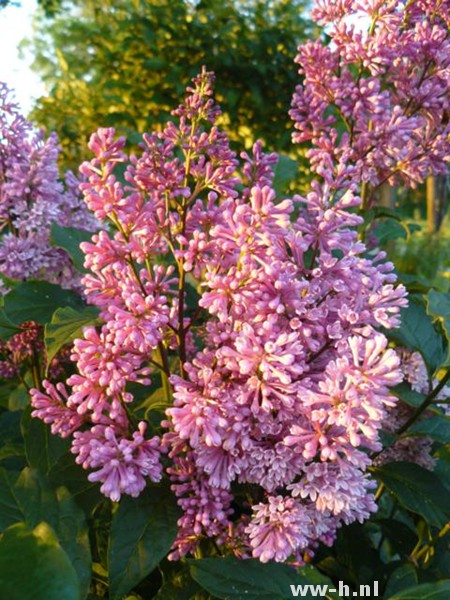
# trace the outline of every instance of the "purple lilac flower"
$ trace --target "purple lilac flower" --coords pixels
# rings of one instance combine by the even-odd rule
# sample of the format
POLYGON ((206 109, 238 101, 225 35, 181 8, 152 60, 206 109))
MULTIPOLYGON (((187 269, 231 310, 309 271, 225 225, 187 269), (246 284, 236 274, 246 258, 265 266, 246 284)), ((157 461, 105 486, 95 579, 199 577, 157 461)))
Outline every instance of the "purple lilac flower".
POLYGON ((330 41, 325 45, 320 39, 300 46, 296 60, 304 79, 294 95, 291 113, 297 130, 293 137, 296 143, 311 142, 312 148, 307 151, 312 170, 333 186, 358 182, 365 185, 365 202, 373 202, 376 188, 385 182, 415 187, 429 174, 446 173, 449 159, 448 140, 450 129, 447 116, 450 106, 448 70, 450 59, 448 28, 450 9, 448 2, 440 3, 437 11, 435 2, 411 1, 369 2, 316 0, 312 12, 313 19, 326 26, 330 41), (338 122, 345 123, 344 133, 339 129, 338 122))
MULTIPOLYGON (((413 435, 406 431, 401 437, 395 440, 393 444, 383 449, 382 453, 377 456, 375 464, 385 464, 389 462, 401 461, 412 462, 418 464, 426 469, 433 470, 435 466, 435 459, 433 455, 433 439, 428 436, 413 435)), ((410 386, 412 390, 426 396, 439 381, 430 377, 425 363, 419 351, 412 351, 405 348, 397 348, 396 352, 400 359, 400 367, 404 374, 404 379, 410 386)), ((389 433, 394 433, 406 423, 414 413, 414 408, 399 399, 396 405, 388 409, 388 415, 383 425, 383 429, 389 433)), ((437 396, 437 400, 447 400, 450 396, 450 388, 446 385, 437 396)), ((421 415, 420 420, 425 420, 433 416, 433 412, 429 410, 421 415)), ((448 412, 448 404, 443 404, 439 407, 446 413, 448 412)))
MULTIPOLYGON (((172 559, 195 551, 201 539, 208 536, 238 556, 280 561, 310 555, 320 541, 331 545, 340 525, 366 519, 376 508, 369 474, 370 453, 381 451, 380 430, 396 399, 389 390, 404 378, 399 358, 379 329, 397 327, 407 297, 384 253, 370 254, 355 230, 363 221, 353 210, 360 205, 361 166, 349 150, 340 153, 337 168, 329 157, 333 177, 313 182, 308 196, 279 199, 272 188, 274 156, 264 156, 260 143, 242 157, 241 165, 215 122, 219 112, 212 98, 212 75, 204 71, 195 81, 184 104, 174 113, 179 119, 160 132, 145 136, 139 156, 126 157, 124 139, 116 140, 112 129, 102 129, 91 137, 92 162, 82 165, 84 199, 97 218, 109 219, 111 227, 83 245, 88 272, 83 281, 88 302, 100 308, 103 326, 86 328, 72 351, 79 372, 66 382, 71 389, 60 402, 84 422, 71 432, 76 460, 91 472, 90 479, 101 482, 103 493, 116 501, 124 494, 138 495, 147 481, 161 478, 160 453, 168 452, 167 474, 182 511, 172 559), (128 382, 147 384, 156 368, 169 386, 166 431, 160 439, 130 418, 133 399, 128 382), (186 279, 200 292, 199 308, 194 312, 187 310, 186 279), (246 500, 239 515, 234 510, 240 485, 246 489, 246 500), (125 183, 114 174, 116 165, 125 165, 125 183)), ((48 387, 45 394, 33 391, 33 404, 41 417, 59 427, 55 388, 48 387)), ((393 110, 397 143, 414 132, 393 110)), ((386 95, 371 101, 378 88, 369 81, 366 101, 371 111, 386 95)), ((383 165, 373 160, 370 173, 374 181, 382 177, 383 165)), ((327 48, 319 53, 324 66, 337 60, 327 48)), ((352 3, 338 3, 333 14, 345 12, 352 3)), ((320 10, 331 11, 330 3, 322 2, 320 10)), ((327 149, 337 142, 331 131, 327 149)), ((412 165, 405 163, 405 181, 412 165)), ((308 49, 315 60, 320 51, 308 49)))
MULTIPOLYGON (((52 224, 94 231, 99 225, 83 204, 78 189, 79 182, 72 173, 67 173, 64 185, 60 180, 57 165, 59 151, 55 134, 45 138, 43 132, 37 131, 20 113, 16 104, 12 101, 10 92, 6 85, 0 81, 0 230, 3 234, 0 240, 0 273, 13 280, 39 279, 61 284, 65 288, 79 288, 80 280, 65 250, 50 245, 50 233, 52 224)), ((8 290, 3 284, 2 294, 8 290)))

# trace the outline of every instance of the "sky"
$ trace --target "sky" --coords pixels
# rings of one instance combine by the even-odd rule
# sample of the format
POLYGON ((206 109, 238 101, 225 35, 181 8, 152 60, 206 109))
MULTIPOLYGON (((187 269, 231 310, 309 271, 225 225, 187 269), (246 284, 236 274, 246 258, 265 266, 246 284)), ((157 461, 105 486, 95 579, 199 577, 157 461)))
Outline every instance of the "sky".
POLYGON ((0 59, 0 81, 6 82, 10 89, 14 90, 16 99, 25 115, 29 112, 33 104, 33 100, 44 93, 44 87, 38 76, 31 71, 30 66, 32 59, 31 54, 26 52, 24 59, 20 59, 18 46, 22 39, 31 35, 32 31, 32 18, 37 6, 36 0, 20 0, 20 6, 9 5, 5 8, 0 9, 0 59))

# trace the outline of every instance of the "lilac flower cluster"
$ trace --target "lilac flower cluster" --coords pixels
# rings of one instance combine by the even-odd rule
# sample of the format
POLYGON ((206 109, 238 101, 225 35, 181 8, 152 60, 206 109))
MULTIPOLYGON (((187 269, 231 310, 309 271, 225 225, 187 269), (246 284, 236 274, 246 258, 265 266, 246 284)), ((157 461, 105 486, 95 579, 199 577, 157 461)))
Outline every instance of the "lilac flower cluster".
POLYGON ((414 187, 429 174, 446 173, 449 156, 448 150, 450 98, 450 41, 449 37, 450 5, 448 1, 416 0, 405 2, 398 0, 338 0, 316 0, 311 16, 326 27, 330 42, 311 41, 300 47, 297 59, 304 82, 298 87, 294 96, 291 115, 298 130, 293 139, 298 142, 310 141, 313 147, 307 152, 313 169, 329 184, 338 181, 342 184, 358 181, 363 184, 363 194, 366 205, 374 201, 376 188, 385 182, 394 185, 401 183, 414 187))
POLYGON ((397 353, 401 360, 401 368, 404 374, 404 378, 410 385, 412 390, 419 393, 427 395, 431 391, 430 386, 430 380, 425 362, 424 361, 421 354, 417 351, 412 351, 405 348, 397 348, 397 353))
MULTIPOLYGON (((49 238, 52 224, 94 231, 99 226, 81 200, 76 177, 68 172, 64 186, 59 180, 57 163, 58 149, 56 135, 52 134, 46 139, 42 132, 38 132, 20 113, 6 85, 0 82, 0 230, 2 234, 0 242, 0 273, 10 279, 23 280, 31 278, 42 279, 71 288, 79 283, 68 255, 63 249, 51 246, 49 238)), ((2 294, 7 289, 2 281, 2 294)))
POLYGON ((10 379, 19 375, 20 370, 24 363, 38 354, 44 352, 44 345, 42 337, 42 328, 38 323, 31 321, 21 323, 20 327, 21 331, 15 334, 8 340, 0 340, 0 377, 10 379))
MULTIPOLYGON (((117 231, 113 234, 103 231, 81 246, 86 255, 85 266, 92 271, 83 278, 86 300, 98 307, 105 323, 98 332, 94 327, 85 328, 83 339, 75 340, 72 358, 77 362, 78 372, 66 381, 73 388, 69 396, 63 385, 44 384, 46 393, 35 390, 33 394, 34 415, 52 424, 52 432, 65 436, 74 435, 73 451, 83 467, 99 469, 89 476, 91 480, 102 481, 102 491, 113 500, 119 500, 123 493, 137 496, 145 486, 146 477, 158 482, 163 471, 158 459, 162 450, 159 438, 143 439, 148 424, 130 419, 128 407, 134 396, 125 388, 130 381, 149 385, 152 366, 157 365, 166 379, 170 376, 169 348, 178 348, 183 373, 186 353, 192 346, 187 330, 190 324, 184 313, 184 259, 194 261, 196 254, 205 244, 200 234, 219 213, 218 196, 236 195, 234 187, 240 180, 233 175, 237 163, 225 135, 213 126, 208 133, 200 130, 200 122, 216 120, 218 110, 212 101, 209 77, 205 72, 196 82, 196 88, 178 111, 179 127, 171 123, 161 134, 146 135, 141 158, 131 157, 125 175, 126 185, 119 182, 113 172, 117 164, 129 161, 123 150, 125 139, 114 140, 114 130, 103 128, 91 137, 90 147, 97 157, 80 168, 87 181, 81 185, 88 207, 98 219, 109 219, 117 231), (172 264, 161 264, 161 258, 170 252, 178 269, 178 277, 172 264), (211 190, 205 203, 197 197, 205 189, 211 190), (184 161, 175 156, 180 149, 185 153, 184 161), (196 182, 192 190, 187 183, 190 177, 196 182)), ((257 165, 256 173, 265 168, 257 165)))
POLYGON ((84 200, 97 219, 110 221, 111 227, 83 245, 88 272, 83 281, 87 301, 99 308, 103 326, 86 328, 71 353, 79 371, 67 380, 67 385, 44 382, 44 391, 33 390, 33 414, 51 425, 53 433, 73 437, 72 450, 105 494, 117 502, 123 493, 137 497, 148 481, 162 478, 161 453, 168 453, 166 471, 183 512, 171 558, 194 552, 203 538, 213 538, 228 551, 266 561, 302 560, 320 542, 331 544, 340 524, 366 519, 376 508, 367 469, 371 453, 381 451, 379 431, 395 401, 389 388, 406 378, 421 377, 420 369, 402 370, 399 357, 379 329, 399 326, 399 309, 406 305, 405 288, 396 285, 392 266, 382 253, 369 253, 355 231, 363 220, 355 213, 368 189, 389 180, 414 185, 431 170, 439 172, 448 159, 447 92, 448 41, 442 25, 446 7, 437 15, 429 2, 343 2, 317 2, 315 16, 332 25, 333 47, 310 42, 298 53, 306 83, 296 91, 292 114, 298 130, 295 141, 312 140, 311 164, 324 181, 313 182, 309 195, 279 201, 273 188, 274 155, 265 155, 259 143, 239 161, 216 124, 219 111, 212 98, 212 75, 204 71, 195 81, 184 104, 174 112, 179 124, 169 123, 162 132, 145 135, 140 157, 125 155, 123 138, 116 140, 112 129, 101 129, 90 138, 94 159, 82 166, 84 200), (168 406, 161 430, 151 431, 148 422, 134 418, 130 383, 148 386, 155 371, 160 372, 168 406), (357 32, 345 16, 364 10, 371 20, 368 33, 357 32), (187 310, 188 280, 201 294, 197 312, 187 310), (339 113, 349 130, 340 137, 330 107, 339 113))
POLYGON ((375 508, 366 469, 370 462, 367 451, 381 449, 378 434, 388 406, 394 403, 388 388, 402 381, 398 358, 377 328, 398 326, 398 308, 405 305, 405 289, 393 286, 392 264, 379 262, 385 257, 362 258, 365 249, 352 228, 360 219, 347 209, 360 201, 349 192, 331 202, 328 189, 317 185, 308 198, 274 204, 275 194, 268 186, 253 186, 248 199, 236 198, 223 201, 220 220, 210 231, 210 254, 204 275, 205 290, 199 304, 210 313, 204 339, 204 350, 185 366, 188 377, 172 376, 174 407, 167 410, 174 431, 166 437, 173 463, 170 472, 184 512, 174 557, 194 550, 201 533, 226 541, 230 536, 262 561, 287 559, 293 552, 299 554, 319 541, 330 542, 339 523, 366 519, 375 508), (229 517, 236 483, 249 486, 252 514, 236 520, 229 517), (291 224, 289 216, 297 203, 301 216, 291 224))
MULTIPOLYGON (((412 462, 432 471, 435 466, 435 460, 432 455, 433 449, 433 441, 431 437, 425 436, 412 435, 406 432, 403 436, 395 440, 393 444, 383 449, 382 453, 376 459, 377 464, 399 461, 412 462)), ((397 348, 396 351, 400 359, 400 365, 406 382, 410 385, 412 390, 426 396, 432 391, 432 387, 436 386, 440 381, 429 377, 426 365, 420 353, 403 348, 397 348)), ((397 404, 388 410, 388 417, 383 425, 384 430, 389 433, 395 433, 407 422, 414 413, 414 409, 400 399, 397 404)), ((444 401, 450 399, 450 387, 445 386, 436 397, 437 401, 444 401)), ((431 411, 427 411, 421 417, 421 421, 434 415, 431 411)), ((448 413, 448 405, 444 404, 439 407, 448 413)))
POLYGON ((70 352, 68 344, 60 349, 50 362, 47 361, 44 340, 44 327, 33 320, 19 324, 20 331, 16 333, 6 340, 0 340, 0 377, 6 379, 17 378, 22 381, 24 373, 31 367, 35 369, 35 377, 41 369, 47 371, 49 379, 54 380, 63 376, 70 360, 70 352))
POLYGON ((309 195, 278 201, 272 185, 275 155, 265 155, 258 142, 251 153, 242 153, 241 169, 225 135, 215 124, 219 112, 212 98, 212 75, 204 71, 195 81, 184 104, 175 111, 179 124, 169 123, 162 132, 145 136, 141 156, 126 157, 123 139, 116 140, 112 129, 102 129, 92 136, 90 146, 96 157, 81 168, 86 180, 82 187, 87 205, 98 219, 109 219, 113 226, 82 246, 90 272, 83 279, 87 300, 99 308, 104 323, 100 328, 88 327, 74 345, 72 356, 79 372, 68 379, 69 393, 63 384, 44 383, 44 391, 33 390, 33 414, 51 425, 53 433, 73 437, 72 451, 109 498, 119 500, 122 494, 139 495, 148 480, 157 481, 162 477, 161 452, 168 452, 167 472, 182 511, 172 559, 195 551, 202 537, 210 537, 238 555, 280 561, 312 551, 319 542, 331 543, 340 524, 365 519, 376 509, 367 468, 370 464, 369 451, 380 451, 379 431, 388 408, 395 402, 388 389, 402 380, 399 358, 378 328, 398 327, 400 308, 406 304, 404 287, 395 285, 396 278, 383 252, 371 257, 354 229, 363 221, 353 210, 361 203, 354 186, 343 189, 315 182, 309 195), (155 369, 161 373, 169 407, 162 437, 134 418, 129 382, 148 385, 155 369), (200 290, 199 310, 193 313, 187 309, 187 279, 200 290), (115 167, 127 164, 121 180, 114 173, 115 167))

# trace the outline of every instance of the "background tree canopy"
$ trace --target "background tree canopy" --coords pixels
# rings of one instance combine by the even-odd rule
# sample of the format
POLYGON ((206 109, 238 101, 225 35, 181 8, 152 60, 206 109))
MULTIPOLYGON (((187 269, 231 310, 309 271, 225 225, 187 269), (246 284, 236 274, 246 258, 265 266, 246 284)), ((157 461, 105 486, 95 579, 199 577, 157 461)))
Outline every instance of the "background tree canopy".
POLYGON ((207 0, 196 2, 184 0, 110 0, 102 2, 76 0, 70 3, 52 4, 51 10, 41 11, 37 18, 36 36, 32 42, 36 57, 35 68, 48 85, 49 95, 40 99, 31 117, 37 122, 58 133, 62 145, 62 166, 74 168, 86 157, 86 139, 98 126, 113 126, 133 143, 138 141, 137 131, 150 131, 166 120, 172 107, 176 106, 185 86, 203 65, 217 74, 217 95, 224 111, 223 123, 236 142, 248 144, 256 138, 263 138, 267 148, 281 150, 289 148, 292 128, 287 113, 298 76, 293 61, 298 44, 314 34, 313 25, 304 17, 307 1, 207 0))

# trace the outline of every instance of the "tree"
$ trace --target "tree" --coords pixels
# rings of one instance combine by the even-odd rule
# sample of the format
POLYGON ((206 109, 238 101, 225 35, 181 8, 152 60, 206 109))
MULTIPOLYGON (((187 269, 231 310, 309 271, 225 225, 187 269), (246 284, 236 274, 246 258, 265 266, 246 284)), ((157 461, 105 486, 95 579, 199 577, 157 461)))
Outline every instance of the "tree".
POLYGON ((258 0, 203 0, 196 2, 185 0, 110 0, 100 3, 89 0, 64 4, 51 15, 40 13, 37 18, 37 33, 33 41, 36 54, 35 68, 41 75, 50 90, 48 96, 40 99, 33 114, 34 120, 59 134, 64 166, 76 166, 84 156, 83 151, 87 137, 100 125, 115 127, 133 143, 137 141, 136 131, 148 131, 165 120, 187 82, 205 65, 216 73, 218 97, 224 110, 223 123, 227 129, 233 130, 233 141, 250 143, 254 136, 263 139, 269 148, 283 150, 289 146, 291 128, 287 114, 297 77, 292 61, 297 46, 314 29, 304 17, 305 0, 262 2, 258 0))

